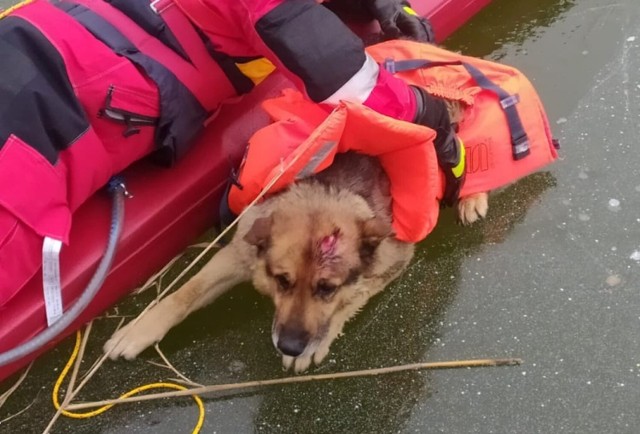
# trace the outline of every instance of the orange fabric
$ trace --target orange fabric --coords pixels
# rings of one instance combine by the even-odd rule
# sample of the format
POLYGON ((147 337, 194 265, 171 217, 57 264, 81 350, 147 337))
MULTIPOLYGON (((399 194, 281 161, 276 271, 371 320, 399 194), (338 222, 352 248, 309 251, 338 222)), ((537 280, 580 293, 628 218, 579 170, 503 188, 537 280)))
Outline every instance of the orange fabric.
POLYGON ((495 95, 479 88, 464 67, 459 65, 424 68, 396 74, 407 82, 420 86, 436 96, 444 96, 465 102, 468 106, 465 111, 463 120, 460 124, 459 135, 466 147, 466 180, 460 196, 496 189, 506 185, 549 164, 557 159, 557 152, 553 144, 549 124, 542 103, 533 86, 523 74, 513 67, 448 51, 431 45, 405 41, 391 41, 370 47, 367 51, 377 62, 383 62, 387 57, 395 60, 414 59, 427 59, 433 61, 462 61, 478 68, 490 79, 510 94, 519 94, 520 102, 515 105, 528 136, 531 155, 517 161, 513 160, 508 126, 502 109, 495 95))
MULTIPOLYGON (((358 104, 343 102, 329 114, 317 105, 305 99, 299 92, 289 89, 281 97, 266 101, 263 106, 275 122, 257 132, 250 140, 248 153, 242 168, 239 181, 243 188, 231 187, 229 194, 229 207, 237 214, 255 198, 265 185, 293 161, 291 166, 270 191, 277 192, 301 176, 318 172, 329 166, 337 152, 355 151, 379 157, 391 183, 393 226, 397 239, 414 243, 425 238, 435 227, 439 213, 439 201, 444 189, 444 176, 439 170, 433 143, 435 132, 426 127, 392 119, 358 104)), ((519 71, 507 66, 450 52, 430 45, 406 41, 390 41, 367 48, 368 53, 381 64, 387 57, 395 60, 414 59, 428 59, 434 61, 451 61, 462 60, 479 68, 494 82, 511 94, 519 94, 518 112, 529 139, 531 155, 517 161, 513 161, 508 124, 496 96, 479 88, 462 66, 442 66, 397 73, 408 83, 420 86, 435 94, 459 100, 467 105, 458 133, 466 147, 466 181, 460 196, 491 190, 508 184, 554 161, 557 157, 544 109, 532 85, 519 71)))
POLYGON ((289 89, 281 97, 265 102, 264 107, 276 122, 256 132, 249 142, 249 152, 242 167, 239 181, 243 188, 231 187, 229 194, 229 206, 233 212, 238 213, 285 167, 291 166, 272 188, 272 193, 281 190, 304 174, 305 167, 312 164, 315 173, 329 166, 337 152, 355 151, 379 157, 384 168, 392 181, 391 190, 393 199, 394 229, 399 239, 409 241, 423 239, 437 222, 440 196, 442 191, 442 182, 432 141, 436 132, 424 126, 393 120, 361 105, 344 102, 329 115, 317 105, 304 98, 299 92, 289 89), (326 154, 315 163, 312 158, 325 150, 326 154), (415 225, 416 216, 423 224, 415 225), (405 185, 412 185, 413 189, 407 189, 405 185), (399 179, 403 182, 393 182, 399 179))

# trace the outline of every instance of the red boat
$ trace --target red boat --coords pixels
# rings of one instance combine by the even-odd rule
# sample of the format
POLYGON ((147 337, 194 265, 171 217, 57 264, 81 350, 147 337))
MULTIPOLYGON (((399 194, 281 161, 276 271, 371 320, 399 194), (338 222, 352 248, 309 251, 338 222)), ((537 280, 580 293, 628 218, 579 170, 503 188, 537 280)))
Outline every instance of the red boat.
MULTIPOLYGON (((274 74, 238 103, 226 105, 185 158, 176 166, 170 169, 161 168, 143 160, 135 164, 124 173, 128 189, 135 197, 126 201, 125 218, 115 260, 103 286, 84 312, 60 335, 44 347, 16 362, 0 367, 0 381, 6 378, 112 305, 186 248, 197 237, 216 222, 219 200, 225 188, 230 170, 238 164, 244 152, 244 145, 254 132, 269 122, 258 103, 265 98, 278 95, 282 89, 291 85, 284 77, 274 74)), ((88 283, 102 256, 107 240, 111 216, 111 201, 107 193, 100 192, 87 201, 74 215, 69 247, 63 248, 60 260, 64 303, 65 308, 73 304, 88 283)), ((42 288, 42 279, 39 272, 5 305, 0 308, 0 353, 10 350, 43 331, 47 326, 42 288)), ((438 41, 443 40, 492 0, 412 0, 412 5, 417 12, 430 18, 438 41)), ((353 26, 358 33, 371 31, 371 27, 353 26)))

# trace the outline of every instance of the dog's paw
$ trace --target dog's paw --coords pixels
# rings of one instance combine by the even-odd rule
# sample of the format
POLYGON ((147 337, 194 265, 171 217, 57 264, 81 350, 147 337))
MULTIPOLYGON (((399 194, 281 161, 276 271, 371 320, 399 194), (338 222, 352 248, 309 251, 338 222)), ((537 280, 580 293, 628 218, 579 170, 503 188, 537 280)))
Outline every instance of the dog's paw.
POLYGON ((290 356, 284 355, 282 357, 282 362, 284 370, 287 371, 293 366, 295 358, 290 356))
POLYGON ((131 322, 124 327, 116 331, 108 341, 103 345, 103 351, 113 360, 122 357, 128 360, 135 359, 142 351, 160 341, 166 333, 167 329, 163 325, 164 322, 162 318, 157 318, 159 312, 153 312, 157 309, 153 309, 140 318, 138 322, 131 322))
POLYGON ((325 359, 329 352, 329 346, 328 344, 326 345, 320 345, 316 351, 313 356, 313 361, 315 365, 320 365, 324 359, 325 359))
POLYGON ((308 356, 302 356, 294 357, 283 355, 282 360, 283 367, 285 371, 292 370, 297 374, 299 374, 308 370, 312 363, 317 366, 320 365, 329 353, 330 342, 326 343, 322 342, 313 353, 308 356))
POLYGON ((283 367, 285 371, 292 370, 297 374, 305 372, 311 366, 312 358, 311 356, 294 357, 283 355, 282 358, 283 367))
POLYGON ((484 192, 481 192, 464 197, 460 199, 457 205, 458 217, 459 221, 464 225, 471 224, 480 219, 485 217, 488 209, 488 193, 484 192))

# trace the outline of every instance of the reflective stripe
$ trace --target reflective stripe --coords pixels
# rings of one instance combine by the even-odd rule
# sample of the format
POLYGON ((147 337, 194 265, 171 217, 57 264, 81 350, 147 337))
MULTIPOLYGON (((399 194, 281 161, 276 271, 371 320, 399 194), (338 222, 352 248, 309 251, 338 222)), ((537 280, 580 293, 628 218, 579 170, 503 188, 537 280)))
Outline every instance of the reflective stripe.
POLYGON ((295 178, 296 180, 300 180, 308 177, 315 174, 318 167, 326 158, 333 150, 337 145, 337 141, 329 141, 324 143, 316 153, 310 158, 308 162, 298 173, 295 178))
POLYGON ((59 256, 62 244, 62 241, 45 236, 42 249, 42 263, 43 291, 47 321, 49 327, 62 316, 63 310, 61 290, 59 256))
POLYGON ((403 9, 407 14, 415 16, 419 16, 418 15, 410 6, 404 6, 403 9))
POLYGON ((458 136, 457 138, 460 148, 460 160, 457 165, 452 168, 452 173, 456 178, 460 178, 464 174, 466 161, 466 152, 464 144, 462 140, 458 136))
POLYGON ((379 66, 372 57, 367 54, 365 61, 361 69, 338 90, 322 102, 331 105, 338 105, 341 100, 358 103, 363 103, 368 99, 376 84, 378 79, 379 70, 379 66))

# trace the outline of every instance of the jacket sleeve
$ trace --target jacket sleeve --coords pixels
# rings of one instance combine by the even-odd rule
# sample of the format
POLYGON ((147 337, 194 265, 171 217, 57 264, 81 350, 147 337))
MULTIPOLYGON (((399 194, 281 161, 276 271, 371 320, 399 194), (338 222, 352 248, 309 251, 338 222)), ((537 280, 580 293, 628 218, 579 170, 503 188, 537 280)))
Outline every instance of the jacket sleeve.
POLYGON ((332 12, 313 0, 266 0, 246 3, 256 8, 248 14, 253 17, 253 27, 262 46, 262 53, 281 69, 289 72, 298 86, 303 89, 312 101, 334 105, 342 99, 362 103, 384 114, 403 120, 413 120, 415 113, 415 97, 405 83, 382 70, 376 62, 366 54, 363 42, 332 12))

